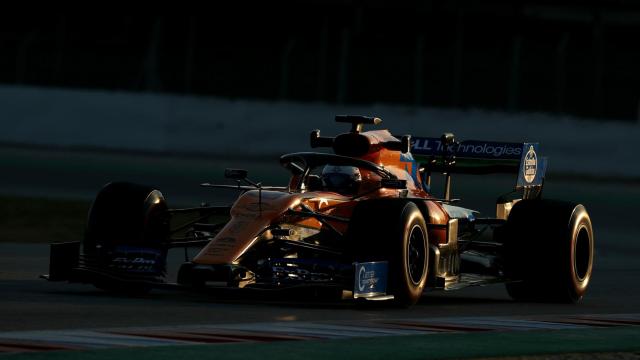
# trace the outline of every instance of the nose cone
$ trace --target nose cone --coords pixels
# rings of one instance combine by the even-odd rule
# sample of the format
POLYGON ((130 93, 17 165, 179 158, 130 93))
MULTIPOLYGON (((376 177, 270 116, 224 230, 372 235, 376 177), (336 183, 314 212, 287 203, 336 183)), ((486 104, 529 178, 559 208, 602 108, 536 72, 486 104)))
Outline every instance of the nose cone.
POLYGON ((238 216, 243 217, 249 217, 254 219, 267 217, 272 219, 274 216, 278 216, 291 207, 296 205, 300 200, 300 194, 294 194, 276 191, 263 191, 253 190, 245 193, 238 198, 231 210, 232 217, 238 216))
POLYGON ((231 210, 231 219, 209 244, 192 260, 196 264, 232 264, 254 244, 258 237, 273 221, 290 208, 296 206, 300 201, 300 195, 273 191, 263 191, 251 190, 239 197, 231 210))

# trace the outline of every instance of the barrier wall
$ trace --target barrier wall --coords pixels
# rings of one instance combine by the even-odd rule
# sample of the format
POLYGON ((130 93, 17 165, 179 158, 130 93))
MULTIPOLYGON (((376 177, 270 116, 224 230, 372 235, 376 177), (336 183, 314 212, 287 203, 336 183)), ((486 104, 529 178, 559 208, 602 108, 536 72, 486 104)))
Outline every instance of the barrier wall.
POLYGON ((332 135, 347 130, 347 125, 333 123, 334 114, 355 114, 374 115, 383 119, 383 125, 399 135, 407 133, 424 136, 438 136, 445 131, 454 132, 458 139, 480 139, 502 141, 536 141, 541 143, 541 152, 550 158, 549 172, 631 177, 640 177, 640 125, 620 122, 600 122, 570 117, 531 113, 516 114, 499 112, 407 107, 390 105, 344 106, 316 103, 295 103, 150 94, 6 86, 0 88, 0 143, 16 143, 41 145, 94 147, 110 149, 173 152, 193 152, 210 153, 216 156, 234 153, 246 156, 259 156, 309 150, 308 135, 312 129, 320 128, 323 135, 332 135))

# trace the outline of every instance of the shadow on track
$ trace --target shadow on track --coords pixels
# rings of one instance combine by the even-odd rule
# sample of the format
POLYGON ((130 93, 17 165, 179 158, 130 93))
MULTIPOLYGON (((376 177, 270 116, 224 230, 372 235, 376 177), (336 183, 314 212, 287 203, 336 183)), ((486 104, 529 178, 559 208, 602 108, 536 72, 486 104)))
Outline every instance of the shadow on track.
MULTIPOLYGON (((175 304, 205 306, 214 304, 223 305, 240 305, 285 307, 295 309, 357 309, 374 310, 399 309, 390 302, 346 299, 341 299, 341 295, 333 291, 320 291, 316 289, 277 290, 266 290, 254 291, 247 289, 209 289, 198 291, 179 290, 175 291, 167 290, 155 290, 148 294, 139 294, 131 295, 111 293, 93 288, 89 285, 76 285, 72 288, 60 288, 44 290, 48 294, 69 297, 89 299, 100 302, 109 301, 143 301, 151 306, 170 303, 175 304)), ((426 293, 414 307, 419 308, 441 306, 459 306, 514 304, 512 300, 504 298, 467 296, 440 293, 426 293)), ((54 296, 51 300, 56 301, 54 296)))

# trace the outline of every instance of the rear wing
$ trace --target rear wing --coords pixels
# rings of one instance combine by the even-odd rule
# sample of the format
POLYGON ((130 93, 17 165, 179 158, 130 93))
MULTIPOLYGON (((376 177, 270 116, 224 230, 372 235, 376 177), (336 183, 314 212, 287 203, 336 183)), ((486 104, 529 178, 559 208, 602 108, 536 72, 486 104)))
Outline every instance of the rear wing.
POLYGON ((548 161, 546 157, 539 156, 538 143, 518 143, 468 140, 460 142, 455 141, 452 134, 445 134, 441 138, 411 137, 411 152, 414 158, 426 172, 425 176, 430 177, 431 173, 443 173, 448 175, 453 173, 474 174, 509 173, 518 175, 516 189, 529 188, 541 188, 543 184, 548 161))

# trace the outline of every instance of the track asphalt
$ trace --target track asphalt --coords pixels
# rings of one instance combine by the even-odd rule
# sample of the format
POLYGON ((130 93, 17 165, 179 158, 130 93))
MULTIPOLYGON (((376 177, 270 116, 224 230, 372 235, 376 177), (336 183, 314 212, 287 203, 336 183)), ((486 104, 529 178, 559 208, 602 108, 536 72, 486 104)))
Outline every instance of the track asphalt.
MULTIPOLYGON (((46 244, 16 244, 5 238, 0 243, 0 333, 39 331, 100 331, 104 329, 191 326, 220 327, 232 324, 294 324, 316 323, 365 324, 397 320, 464 319, 468 318, 537 320, 548 317, 553 320, 590 316, 609 317, 640 313, 640 244, 637 240, 640 228, 636 213, 640 197, 640 187, 632 184, 561 180, 548 177, 544 196, 583 202, 591 213, 596 235, 596 260, 594 276, 585 300, 577 305, 568 305, 512 302, 501 285, 464 289, 459 291, 426 293, 416 306, 406 310, 381 307, 358 307, 349 302, 297 300, 288 298, 264 300, 240 297, 231 299, 208 294, 156 291, 149 295, 131 298, 108 295, 89 286, 46 282, 36 278, 47 271, 48 255, 46 244)), ((68 356, 99 359, 109 357, 162 359, 172 354, 187 357, 207 355, 229 358, 254 356, 288 358, 318 358, 338 353, 358 357, 435 358, 508 355, 552 352, 637 351, 640 337, 636 326, 597 327, 519 331, 508 329, 486 332, 419 334, 392 334, 383 337, 327 338, 306 341, 196 345, 168 345, 157 347, 77 351, 73 353, 59 352, 20 354, 15 357, 73 358, 68 356)), ((0 149, 0 165, 3 169, 0 185, 0 194, 89 199, 106 181, 126 179, 139 182, 157 184, 172 204, 197 205, 202 201, 221 203, 232 201, 230 195, 199 188, 198 182, 221 180, 223 167, 247 167, 254 178, 277 185, 286 175, 274 159, 272 164, 247 160, 217 160, 52 152, 20 149, 0 149)), ((454 179, 454 196, 463 198, 461 205, 491 212, 496 195, 509 190, 515 180, 510 178, 468 178, 454 179)), ((171 253, 173 270, 181 262, 179 253, 171 253)))

